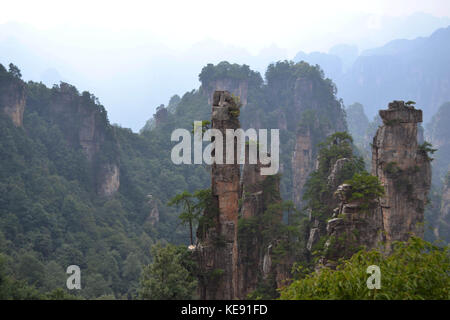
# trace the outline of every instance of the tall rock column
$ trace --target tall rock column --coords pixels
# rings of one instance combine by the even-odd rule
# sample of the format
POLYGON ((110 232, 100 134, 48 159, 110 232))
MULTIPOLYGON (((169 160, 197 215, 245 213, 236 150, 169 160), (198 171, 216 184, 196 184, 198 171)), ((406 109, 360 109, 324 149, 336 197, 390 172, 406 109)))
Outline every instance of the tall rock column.
MULTIPOLYGON (((199 250, 200 258, 199 264, 204 277, 200 284, 200 299, 234 299, 237 293, 237 225, 239 206, 240 182, 240 167, 237 161, 237 150, 236 141, 234 145, 234 164, 225 164, 226 156, 226 129, 237 129, 241 126, 235 112, 239 108, 230 93, 226 91, 215 91, 213 96, 212 115, 212 129, 217 129, 222 132, 223 140, 223 164, 212 163, 212 187, 213 207, 210 211, 205 213, 211 221, 211 225, 200 238, 199 250)), ((199 229, 204 227, 200 225, 199 229)))
POLYGON ((314 169, 315 160, 315 156, 313 154, 313 145, 312 140, 309 129, 307 132, 303 134, 298 134, 296 138, 294 150, 292 157, 292 164, 293 198, 293 202, 297 207, 301 207, 303 193, 303 189, 308 178, 310 174, 314 169))
POLYGON ((425 150, 419 146, 417 141, 418 123, 422 122, 422 111, 407 105, 402 101, 395 101, 389 104, 388 110, 380 110, 380 115, 384 124, 379 128, 373 140, 372 153, 372 174, 378 176, 385 189, 385 195, 380 201, 384 233, 386 238, 386 244, 388 251, 393 241, 407 241, 411 235, 423 237, 424 208, 427 201, 427 196, 431 183, 431 170, 430 161, 425 150))
MULTIPOLYGON (((277 175, 270 176, 266 175, 261 175, 261 168, 268 165, 262 165, 259 161, 255 164, 249 164, 248 152, 246 152, 246 160, 243 171, 241 187, 242 195, 241 199, 242 203, 240 210, 240 223, 253 225, 252 232, 246 228, 239 228, 238 233, 238 263, 237 267, 238 287, 237 299, 245 299, 247 295, 256 289, 260 281, 266 278, 271 273, 277 276, 277 270, 271 266, 271 249, 274 244, 265 242, 262 234, 263 230, 262 220, 265 212, 270 204, 280 203, 281 199, 280 195, 279 176, 277 175)), ((276 218, 277 222, 281 222, 284 214, 281 210, 276 218)))

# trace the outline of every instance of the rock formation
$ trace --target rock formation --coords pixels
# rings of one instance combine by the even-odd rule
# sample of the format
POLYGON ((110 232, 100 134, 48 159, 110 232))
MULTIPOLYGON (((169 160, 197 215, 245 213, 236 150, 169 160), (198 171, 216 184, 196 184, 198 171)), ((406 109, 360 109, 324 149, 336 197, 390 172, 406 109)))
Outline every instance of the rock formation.
POLYGON ((120 173, 118 165, 115 163, 108 163, 103 165, 99 175, 98 183, 99 181, 98 192, 100 196, 109 197, 113 195, 118 191, 120 184, 120 173))
POLYGON ((239 79, 221 78, 223 79, 216 79, 212 81, 209 85, 207 90, 205 90, 205 94, 207 95, 208 99, 208 103, 211 104, 211 96, 212 98, 215 91, 227 91, 236 96, 240 96, 240 101, 243 106, 247 105, 248 87, 248 79, 237 80, 239 79))
MULTIPOLYGON (((201 299, 245 299, 247 295, 255 289, 260 281, 270 273, 276 277, 281 271, 272 266, 270 244, 262 242, 261 226, 254 222, 261 217, 269 205, 281 201, 279 190, 279 176, 261 176, 262 164, 249 164, 248 147, 247 144, 245 162, 241 179, 240 166, 237 162, 237 152, 234 153, 234 164, 221 164, 213 163, 211 168, 212 200, 212 207, 205 210, 203 220, 200 224, 197 233, 199 241, 196 249, 201 273, 199 284, 199 294, 201 299), (256 227, 255 232, 240 232, 240 223, 251 222, 256 227)), ((213 96, 212 111, 212 129, 218 129, 225 135, 226 129, 236 129, 241 126, 235 112, 238 107, 234 98, 228 91, 216 91, 213 96)), ((223 142, 224 162, 226 158, 226 138, 223 142)), ((278 220, 282 219, 281 211, 278 220)), ((234 145, 235 151, 238 146, 234 145)))
MULTIPOLYGON (((299 209, 302 205, 302 199, 304 191, 304 186, 309 176, 317 167, 317 145, 324 140, 328 136, 339 131, 346 131, 345 117, 339 103, 331 95, 330 102, 330 110, 326 111, 328 107, 322 104, 317 98, 319 88, 310 80, 300 78, 295 81, 294 92, 294 113, 288 116, 294 119, 296 134, 293 154, 291 159, 292 171, 292 200, 299 209), (331 121, 323 120, 328 117, 333 117, 331 121)), ((321 91, 320 95, 326 95, 327 93, 321 91)))
POLYGON ((312 138, 309 130, 304 134, 297 134, 295 144, 294 150, 292 158, 292 168, 293 190, 293 201, 296 206, 299 207, 301 206, 303 192, 303 188, 308 178, 311 173, 315 168, 315 162, 316 162, 313 145, 312 138))
MULTIPOLYGON (((348 201, 353 186, 344 184, 339 186, 336 192, 340 204, 335 210, 332 217, 327 223, 327 240, 321 264, 333 267, 339 258, 349 258, 361 248, 369 249, 378 248, 387 253, 391 252, 391 246, 394 241, 406 241, 413 235, 423 237, 424 210, 431 181, 431 174, 430 161, 426 152, 418 144, 418 129, 417 124, 422 121, 422 111, 406 105, 401 101, 395 101, 389 104, 389 109, 379 111, 384 124, 378 130, 373 140, 372 167, 372 174, 378 177, 385 190, 385 195, 380 199, 373 199, 367 206, 362 206, 362 202, 357 200, 348 201)), ((338 160, 333 171, 337 169, 338 160)), ((333 180, 330 175, 329 183, 333 180)))
MULTIPOLYGON (((211 182, 213 202, 213 212, 204 212, 210 221, 210 226, 203 232, 203 226, 199 226, 199 231, 204 234, 199 235, 200 242, 199 247, 199 260, 200 268, 205 275, 205 279, 200 282, 200 299, 232 299, 237 296, 237 227, 239 206, 240 184, 240 168, 237 162, 237 153, 235 152, 234 164, 225 164, 226 150, 226 139, 223 139, 224 160, 222 164, 213 163, 211 170, 211 182)), ((240 127, 239 119, 232 113, 238 106, 229 92, 223 91, 216 91, 213 96, 212 111, 212 129, 220 130, 225 138, 225 129, 236 129, 240 127)))
POLYGON ((381 244, 384 239, 383 234, 383 225, 380 207, 378 201, 373 201, 368 208, 364 208, 359 201, 350 202, 349 197, 350 185, 343 184, 338 187, 336 194, 340 201, 339 206, 335 211, 332 218, 327 223, 327 234, 328 238, 325 244, 325 253, 321 263, 326 266, 334 267, 338 259, 343 258, 349 258, 355 253, 363 248, 367 249, 380 248, 381 244))
POLYGON ((11 76, 9 81, 4 80, 0 81, 0 110, 5 114, 11 119, 15 126, 21 127, 23 123, 23 115, 25 108, 26 101, 25 86, 23 82, 19 79, 11 76))
POLYGON ((395 241, 407 241, 411 235, 423 237, 424 208, 427 202, 427 196, 431 183, 431 170, 430 161, 426 152, 418 145, 417 136, 417 124, 422 122, 422 111, 406 105, 403 101, 395 101, 389 104, 388 110, 380 110, 380 115, 384 123, 378 130, 373 140, 372 153, 372 174, 377 176, 385 188, 385 196, 380 201, 382 219, 387 248, 395 241))
POLYGON ((53 123, 60 127, 69 145, 74 148, 81 148, 89 163, 93 172, 95 179, 95 186, 96 190, 99 195, 108 197, 113 195, 118 189, 120 185, 120 171, 117 151, 118 147, 113 133, 113 129, 108 122, 104 108, 95 101, 95 98, 85 91, 81 96, 76 89, 76 88, 66 83, 61 83, 59 87, 53 87, 48 106, 36 106, 32 104, 29 106, 31 110, 41 113, 53 123))
MULTIPOLYGON (((262 225, 257 221, 261 221, 264 213, 267 209, 269 204, 280 203, 279 176, 273 176, 261 175, 261 169, 263 166, 258 160, 258 164, 249 164, 247 151, 245 164, 243 168, 243 173, 241 185, 242 194, 241 198, 240 223, 250 222, 254 232, 250 232, 246 228, 238 230, 238 264, 237 268, 238 286, 238 299, 245 299, 247 295, 256 289, 260 281, 267 278, 271 273, 275 279, 279 270, 272 266, 271 249, 274 243, 265 243, 262 236, 262 225)), ((282 221, 282 211, 277 218, 278 223, 282 221)))
POLYGON ((148 202, 147 202, 150 208, 150 212, 146 220, 149 224, 153 226, 156 225, 159 221, 159 219, 160 215, 158 207, 158 203, 157 199, 150 194, 148 195, 147 196, 148 202))

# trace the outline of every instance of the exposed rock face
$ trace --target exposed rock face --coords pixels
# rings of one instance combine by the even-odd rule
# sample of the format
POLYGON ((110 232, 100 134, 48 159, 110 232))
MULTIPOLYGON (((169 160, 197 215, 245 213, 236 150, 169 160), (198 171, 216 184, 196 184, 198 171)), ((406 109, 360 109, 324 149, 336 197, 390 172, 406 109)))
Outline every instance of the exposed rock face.
POLYGON ((426 126, 426 139, 431 142, 433 146, 437 151, 433 156, 434 160, 432 163, 433 178, 432 176, 433 185, 441 188, 441 184, 450 168, 450 126, 448 125, 450 122, 450 101, 442 105, 432 119, 426 126))
POLYGON ((100 184, 98 191, 101 196, 109 197, 113 195, 119 189, 120 183, 120 174, 119 167, 115 164, 106 164, 101 172, 101 175, 99 180, 100 184))
POLYGON ((438 224, 435 229, 435 234, 437 238, 443 239, 447 241, 450 237, 450 170, 447 174, 445 183, 443 187, 441 204, 440 213, 438 224))
MULTIPOLYGON (((240 170, 235 151, 234 164, 221 164, 213 163, 212 168, 212 193, 215 212, 206 212, 212 221, 213 226, 206 230, 206 234, 200 235, 199 253, 200 259, 199 263, 201 270, 209 276, 200 283, 200 299, 232 299, 236 297, 238 292, 237 279, 237 260, 238 256, 237 243, 237 227, 239 206, 240 184, 240 170)), ((225 91, 216 91, 213 96, 212 115, 212 128, 220 130, 225 138, 225 129, 236 129, 240 127, 239 119, 231 114, 231 110, 238 108, 230 93, 225 91)), ((226 139, 223 139, 224 158, 222 163, 225 163, 226 151, 226 139)))
MULTIPOLYGON (((272 274, 276 275, 278 270, 272 266, 272 261, 271 252, 272 244, 264 243, 260 228, 251 234, 238 233, 238 264, 237 268, 238 284, 238 299, 245 299, 247 295, 256 289, 259 282, 272 274)), ((240 214, 240 219, 250 219, 261 218, 267 208, 268 204, 273 204, 281 201, 279 187, 279 180, 277 176, 271 176, 261 175, 261 168, 264 166, 259 163, 255 164, 249 164, 248 157, 248 152, 246 152, 246 163, 243 169, 243 174, 241 187, 242 193, 242 202, 240 214)), ((282 211, 278 218, 281 223, 282 217, 282 211)))
MULTIPOLYGON (((310 218, 311 226, 309 233, 309 236, 306 247, 309 252, 312 252, 315 245, 319 242, 320 238, 327 234, 327 223, 326 223, 318 218, 310 215, 309 220, 310 218)), ((346 164, 352 161, 351 159, 347 158, 341 158, 335 162, 327 179, 327 183, 330 189, 333 190, 337 188, 339 183, 343 181, 339 181, 339 177, 346 164)), ((324 199, 324 203, 326 203, 329 208, 334 208, 338 206, 340 200, 335 197, 333 197, 328 199, 324 199)), ((335 209, 334 217, 339 214, 339 209, 342 209, 340 205, 340 208, 335 209)))
MULTIPOLYGON (((262 163, 249 164, 249 148, 247 144, 246 151, 246 159, 242 175, 242 182, 236 151, 234 157, 234 164, 212 164, 212 187, 213 207, 204 213, 206 219, 211 221, 207 228, 200 224, 197 234, 199 241, 197 248, 200 270, 204 276, 200 278, 199 290, 201 299, 245 299, 248 294, 257 288, 258 283, 270 274, 280 281, 286 277, 278 266, 272 266, 271 259, 271 244, 264 243, 262 233, 262 226, 257 223, 255 219, 261 218, 269 205, 282 201, 279 192, 279 176, 269 176, 261 175, 262 163), (238 221, 245 222, 244 220, 252 221, 253 225, 257 229, 250 233, 239 233, 238 221)), ((236 129, 240 127, 240 123, 234 112, 237 107, 236 102, 228 91, 216 91, 213 96, 212 117, 212 128, 220 130, 224 136, 227 129, 236 129)), ((224 162, 227 155, 226 144, 226 138, 223 142, 224 162)), ((280 212, 279 221, 283 218, 280 212)))
POLYGON ((13 79, 10 81, 8 81, 2 84, 0 88, 0 110, 7 115, 11 119, 15 126, 21 127, 23 122, 23 115, 25 108, 26 100, 25 87, 23 82, 19 79, 13 79))
POLYGON ((431 167, 426 153, 420 149, 417 140, 417 124, 422 121, 422 111, 405 105, 403 101, 395 101, 389 104, 389 109, 379 111, 384 124, 378 130, 373 140, 372 157, 372 174, 379 178, 385 189, 385 195, 380 202, 383 225, 388 250, 393 241, 407 241, 411 234, 416 236, 423 237, 424 208, 427 201, 427 196, 431 183, 431 167))
POLYGON ((213 95, 215 91, 227 91, 231 93, 236 96, 240 96, 240 101, 243 107, 247 104, 248 88, 248 80, 239 80, 227 78, 219 79, 214 80, 210 83, 208 88, 205 92, 208 98, 208 103, 211 104, 213 95))
POLYGON ((369 250, 375 248, 383 240, 382 233, 382 225, 381 216, 378 211, 379 207, 376 206, 369 210, 363 210, 355 203, 351 203, 343 206, 339 214, 340 218, 334 218, 328 221, 327 230, 329 237, 325 245, 326 253, 326 262, 323 264, 330 266, 330 261, 336 262, 340 258, 349 258, 360 249, 364 248, 369 250))
POLYGON ((296 130, 296 137, 293 154, 291 159, 292 169, 292 199, 295 205, 300 209, 303 195, 304 186, 309 176, 317 167, 317 144, 322 141, 328 136, 339 131, 346 131, 346 125, 344 113, 341 109, 339 102, 333 99, 328 102, 331 106, 324 105, 317 97, 318 94, 323 94, 315 83, 305 78, 299 78, 295 80, 294 91, 294 113, 288 115, 289 119, 294 119, 294 130, 296 130), (331 121, 323 121, 323 117, 330 117, 330 113, 325 115, 327 109, 335 115, 331 121), (302 119, 307 111, 315 114, 307 120, 302 119), (304 121, 303 128, 299 128, 299 121, 304 121))
POLYGON ((151 194, 147 195, 148 203, 148 204, 150 207, 150 212, 147 218, 147 220, 152 226, 156 225, 159 221, 159 217, 160 215, 158 207, 157 201, 151 194))
POLYGON ((315 167, 315 157, 313 154, 313 148, 311 135, 309 130, 304 134, 297 134, 296 141, 292 158, 293 200, 294 204, 298 207, 300 207, 302 199, 304 186, 309 176, 315 167))
POLYGON ((351 162, 351 160, 347 158, 341 158, 336 161, 327 180, 327 184, 333 189, 337 188, 339 183, 338 178, 340 173, 344 168, 344 167, 347 163, 351 162))
POLYGON ((96 179, 96 190, 99 195, 108 197, 113 195, 119 189, 120 183, 120 172, 116 153, 117 143, 112 133, 112 129, 107 121, 105 112, 91 100, 92 98, 85 92, 81 97, 74 87, 65 83, 61 83, 59 88, 54 88, 48 108, 48 116, 56 124, 61 127, 66 139, 71 146, 76 148, 80 146, 82 150, 91 166, 96 179), (100 155, 103 155, 108 154, 107 158, 99 159, 100 155))
MULTIPOLYGON (((335 209, 331 220, 327 222, 327 230, 328 239, 325 245, 325 252, 320 264, 327 266, 334 267, 339 258, 349 258, 361 248, 369 249, 378 248, 389 254, 391 246, 394 241, 407 241, 411 235, 423 237, 424 208, 427 201, 427 196, 431 181, 431 174, 430 161, 426 153, 418 146, 418 123, 422 121, 422 111, 405 105, 403 101, 395 101, 389 104, 389 109, 379 111, 384 124, 378 130, 373 140, 372 165, 372 174, 377 176, 385 189, 385 194, 381 199, 377 199, 364 206, 360 201, 349 201, 352 189, 351 185, 344 184, 339 186, 336 192, 339 201, 339 207, 335 209)), ((345 158, 337 161, 328 180, 328 184, 333 181, 333 173, 341 167, 340 162, 345 163, 345 158)))
POLYGON ((364 248, 369 250, 378 247, 384 239, 383 234, 383 224, 380 205, 377 201, 373 201, 368 208, 363 208, 358 201, 349 202, 349 197, 351 189, 351 185, 343 184, 338 187, 336 194, 340 201, 339 207, 335 211, 332 218, 327 223, 326 229, 328 237, 325 247, 325 255, 321 262, 324 266, 334 267, 339 258, 349 258, 360 249, 364 248))

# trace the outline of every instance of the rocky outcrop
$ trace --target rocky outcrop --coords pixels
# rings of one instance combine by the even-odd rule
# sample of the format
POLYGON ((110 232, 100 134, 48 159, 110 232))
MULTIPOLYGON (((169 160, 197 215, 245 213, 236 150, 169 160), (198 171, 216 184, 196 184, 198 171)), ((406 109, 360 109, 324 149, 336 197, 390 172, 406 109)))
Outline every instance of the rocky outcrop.
MULTIPOLYGON (((315 245, 319 243, 319 242, 322 237, 327 235, 327 223, 318 217, 312 216, 310 211, 309 219, 310 223, 309 236, 307 242, 306 248, 309 252, 313 252, 315 245)), ((353 161, 349 158, 341 158, 336 161, 331 169, 329 174, 327 178, 327 185, 330 190, 335 190, 342 181, 342 172, 345 168, 345 165, 353 161)), ((335 197, 331 197, 326 199, 323 199, 323 203, 327 205, 328 208, 336 208, 339 203, 339 199, 335 197)), ((334 216, 337 216, 341 207, 334 210, 334 216)), ((331 211, 330 214, 331 217, 331 211)))
POLYGON ((23 123, 23 114, 25 109, 26 99, 25 89, 25 85, 20 79, 13 77, 7 77, 10 79, 5 79, 0 82, 0 110, 5 114, 11 119, 15 126, 21 127, 23 123))
MULTIPOLYGON (((264 238, 261 221, 270 204, 275 204, 281 201, 278 175, 271 176, 261 175, 261 170, 264 166, 258 160, 256 164, 249 164, 249 145, 246 145, 246 155, 241 177, 240 166, 237 162, 237 155, 235 151, 234 164, 221 164, 213 163, 211 168, 212 198, 212 206, 205 210, 202 222, 199 226, 197 233, 199 242, 196 248, 201 274, 199 285, 200 299, 245 299, 249 293, 255 290, 260 282, 270 276, 280 282, 287 277, 284 269, 272 264, 272 255, 271 248, 274 244, 264 238), (250 229, 241 229, 246 226, 250 229)), ((235 111, 238 106, 234 97, 228 91, 216 91, 213 96, 212 117, 212 128, 221 131, 225 137, 226 130, 239 128, 240 124, 235 111)), ((281 223, 282 217, 282 211, 276 211, 276 220, 281 223)), ((225 138, 223 142, 224 160, 227 155, 226 143, 225 138)))
POLYGON ((296 138, 294 150, 292 157, 292 170, 293 192, 293 201, 296 206, 300 208, 302 199, 304 186, 308 178, 311 173, 315 168, 315 154, 313 154, 313 144, 311 135, 309 129, 306 133, 297 135, 296 138))
POLYGON ((340 258, 349 258, 355 253, 363 248, 368 250, 379 247, 384 239, 383 234, 383 224, 380 205, 376 200, 372 201, 368 207, 362 206, 362 203, 357 201, 349 201, 349 196, 351 192, 352 185, 343 184, 337 188, 336 195, 339 200, 339 206, 334 212, 332 218, 327 223, 326 231, 328 236, 324 248, 324 258, 320 261, 322 265, 330 267, 335 267, 337 262, 340 258))
POLYGON ((160 215, 156 198, 152 197, 154 196, 150 194, 148 195, 147 196, 148 202, 147 202, 150 208, 150 212, 146 220, 149 224, 153 226, 157 224, 159 221, 160 215))
MULTIPOLYGON (((118 191, 120 184, 120 173, 117 149, 118 145, 113 133, 113 129, 110 125, 106 117, 106 112, 102 106, 98 104, 94 97, 85 91, 81 96, 76 89, 76 88, 66 83, 61 83, 59 87, 54 87, 50 98, 49 105, 44 109, 37 109, 36 111, 45 113, 44 116, 60 127, 68 143, 74 148, 81 148, 89 163, 93 172, 95 178, 95 186, 96 190, 99 195, 108 197, 114 194, 118 191)), ((34 105, 30 105, 32 110, 34 105)))
MULTIPOLYGON (((169 107, 165 108, 164 104, 162 104, 156 108, 156 112, 153 116, 153 118, 149 119, 141 130, 141 132, 146 131, 154 130, 154 129, 159 127, 165 123, 166 123, 169 117, 169 107)), ((176 105, 175 103, 175 107, 174 107, 175 109, 176 105)), ((174 113, 174 108, 173 110, 172 108, 173 111, 174 113)))
POLYGON ((244 79, 242 80, 226 78, 216 79, 210 82, 207 89, 205 89, 205 93, 208 98, 208 103, 211 104, 214 92, 217 91, 227 91, 234 95, 239 97, 242 105, 243 106, 247 105, 248 88, 248 80, 244 79))
MULTIPOLYGON (((418 144, 418 125, 422 120, 422 111, 409 106, 402 101, 395 101, 389 104, 389 109, 379 111, 384 124, 378 130, 373 140, 372 165, 372 175, 376 175, 384 187, 386 193, 379 199, 372 199, 369 203, 363 202, 368 199, 354 200, 350 201, 353 187, 347 184, 340 185, 335 194, 339 200, 338 205, 326 227, 327 240, 324 247, 324 252, 318 268, 323 265, 331 267, 335 267, 339 258, 349 258, 362 248, 369 249, 377 248, 388 254, 394 241, 406 241, 413 235, 423 237, 424 208, 427 201, 427 196, 431 181, 431 174, 430 161, 426 151, 418 144)), ((328 181, 330 187, 333 180, 333 173, 340 170, 346 159, 340 159, 335 164, 328 181)))
MULTIPOLYGON (((293 115, 289 114, 289 119, 295 119, 294 122, 296 133, 294 149, 291 159, 292 171, 292 200, 299 209, 302 205, 302 199, 304 191, 304 186, 309 176, 317 167, 317 145, 321 142, 325 140, 327 136, 339 131, 346 131, 345 115, 339 103, 335 100, 333 95, 330 95, 329 106, 323 104, 317 97, 319 89, 312 81, 304 78, 300 78, 295 81, 294 92, 294 110, 293 115), (330 117, 334 117, 332 119, 324 120, 330 117)), ((327 95, 321 91, 320 95, 327 95)))
MULTIPOLYGON (((238 295, 237 276, 237 260, 238 256, 237 239, 237 230, 240 188, 240 170, 235 153, 234 164, 222 164, 213 163, 211 170, 212 181, 211 179, 213 207, 205 214, 210 223, 208 227, 202 230, 205 226, 200 226, 198 236, 200 240, 198 247, 200 268, 205 278, 200 279, 199 290, 201 299, 233 299, 238 295)), ((239 119, 233 115, 232 111, 238 107, 230 93, 225 91, 216 91, 213 96, 212 111, 212 128, 221 131, 224 138, 226 129, 236 129, 240 127, 239 119)), ((226 151, 226 139, 223 139, 224 158, 222 163, 225 163, 226 151)))
POLYGON ((442 239, 448 243, 450 238, 450 170, 447 174, 445 182, 443 187, 442 194, 440 210, 440 214, 438 219, 437 224, 434 229, 434 232, 437 239, 442 239))
MULTIPOLYGON (((238 283, 237 298, 241 299, 245 299, 249 293, 255 290, 262 279, 266 279, 271 275, 276 279, 279 272, 276 266, 272 266, 272 254, 271 249, 275 243, 265 243, 262 234, 262 225, 258 223, 262 218, 269 204, 280 203, 279 176, 273 176, 261 175, 262 164, 258 162, 257 164, 249 164, 248 157, 248 152, 246 152, 246 161, 243 170, 241 186, 242 194, 241 199, 240 220, 240 224, 251 223, 252 228, 242 229, 238 229, 238 258, 237 273, 238 283)), ((282 217, 282 212, 280 212, 277 221, 281 223, 282 217)))
POLYGON ((433 156, 434 160, 432 163, 433 175, 432 180, 434 185, 440 189, 447 173, 450 169, 450 140, 447 138, 450 137, 450 126, 448 125, 450 122, 450 101, 441 105, 439 109, 430 122, 426 127, 426 139, 431 142, 433 146, 437 151, 433 156))
POLYGON ((424 208, 427 201, 427 196, 431 183, 431 170, 430 161, 426 152, 418 145, 417 136, 418 129, 416 125, 422 121, 422 111, 406 105, 402 100, 390 103, 388 109, 379 111, 384 124, 378 130, 373 140, 372 155, 372 174, 377 176, 385 188, 385 196, 380 199, 380 203, 384 234, 386 238, 386 245, 388 250, 393 241, 407 241, 411 235, 423 237, 424 208))
POLYGON ((98 192, 100 196, 109 197, 113 195, 118 191, 120 184, 120 173, 119 168, 117 164, 108 164, 110 163, 104 165, 100 173, 98 192))

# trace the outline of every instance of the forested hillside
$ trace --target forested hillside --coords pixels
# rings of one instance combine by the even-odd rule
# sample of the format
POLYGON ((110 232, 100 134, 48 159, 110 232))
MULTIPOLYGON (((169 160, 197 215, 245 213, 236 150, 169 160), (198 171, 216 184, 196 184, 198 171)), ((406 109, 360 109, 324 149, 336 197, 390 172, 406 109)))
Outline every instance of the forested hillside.
POLYGON ((50 89, 41 84, 31 82, 23 83, 14 67, 7 71, 0 66, 0 92, 4 95, 11 90, 24 90, 26 103, 23 115, 23 124, 16 126, 6 113, 0 112, 0 191, 0 246, 5 272, 17 280, 22 280, 43 292, 65 287, 66 269, 71 264, 79 265, 83 272, 81 295, 86 298, 94 298, 107 295, 119 298, 130 298, 135 296, 142 265, 150 263, 150 247, 159 240, 181 243, 186 242, 187 232, 179 227, 176 213, 164 205, 171 195, 187 188, 197 188, 202 185, 195 181, 196 174, 184 174, 167 161, 168 143, 164 135, 139 136, 129 130, 111 126, 108 121, 105 109, 94 96, 87 92, 78 93, 75 87, 63 83, 50 89), (120 188, 114 190, 118 183, 117 173, 108 169, 115 164, 120 168, 120 188), (89 141, 90 131, 94 132, 89 141))
MULTIPOLYGON (((301 254, 310 255, 312 247, 305 251, 312 230, 319 224, 322 234, 334 203, 327 203, 338 185, 324 186, 338 159, 347 158, 351 163, 343 167, 344 173, 335 182, 340 183, 358 173, 364 172, 364 164, 360 156, 369 159, 368 141, 372 139, 378 126, 377 118, 370 124, 358 105, 345 109, 342 102, 336 98, 337 88, 330 79, 326 79, 320 67, 301 62, 281 61, 268 66, 264 77, 247 66, 222 62, 216 65, 209 64, 202 69, 199 75, 201 86, 180 96, 174 95, 166 105, 161 105, 139 134, 109 123, 106 109, 94 95, 88 92, 80 92, 73 86, 63 82, 50 88, 40 83, 22 81, 19 68, 11 64, 8 70, 0 64, 0 298, 58 298, 67 297, 132 299, 148 295, 138 296, 140 282, 143 267, 153 262, 160 263, 152 254, 170 260, 165 254, 176 252, 178 260, 185 253, 168 248, 166 253, 150 249, 158 242, 189 245, 189 231, 178 218, 181 208, 168 205, 169 201, 185 191, 192 193, 211 187, 210 167, 203 165, 174 165, 171 160, 171 150, 175 143, 170 140, 172 131, 178 128, 191 130, 194 121, 211 119, 211 101, 214 90, 229 90, 242 105, 238 115, 243 128, 280 129, 280 191, 282 200, 292 200, 296 208, 303 210, 302 222, 295 231, 301 254), (73 264, 80 266, 82 273, 82 290, 74 292, 65 289, 67 267, 73 264), (352 117, 348 127, 357 136, 354 140, 347 133, 346 110, 352 117), (308 209, 316 212, 307 218, 308 209)), ((324 244, 323 240, 314 247, 320 251, 324 244)), ((313 260, 310 256, 305 263, 309 268, 313 260)), ((173 270, 181 270, 177 264, 173 270)))

